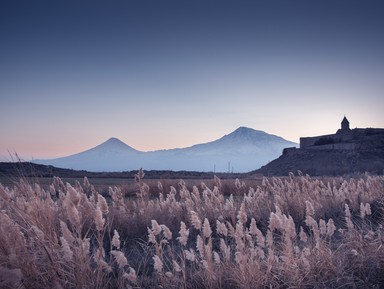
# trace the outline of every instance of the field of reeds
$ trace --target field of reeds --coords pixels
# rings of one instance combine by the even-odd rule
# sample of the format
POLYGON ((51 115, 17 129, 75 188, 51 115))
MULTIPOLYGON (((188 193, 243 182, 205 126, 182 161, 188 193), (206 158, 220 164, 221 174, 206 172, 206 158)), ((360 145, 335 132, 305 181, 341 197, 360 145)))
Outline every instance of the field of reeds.
POLYGON ((216 176, 209 185, 202 183, 191 187, 181 180, 174 186, 165 187, 160 181, 155 188, 146 184, 143 171, 139 171, 135 177, 136 195, 126 196, 119 186, 110 187, 108 193, 99 193, 85 177, 83 182, 65 183, 57 176, 47 188, 23 180, 11 186, 0 185, 0 288, 370 288, 384 288, 384 176, 363 175, 353 178, 316 179, 299 173, 282 178, 263 178, 259 185, 252 188, 239 179, 234 180, 229 193, 223 193, 223 183, 216 176))

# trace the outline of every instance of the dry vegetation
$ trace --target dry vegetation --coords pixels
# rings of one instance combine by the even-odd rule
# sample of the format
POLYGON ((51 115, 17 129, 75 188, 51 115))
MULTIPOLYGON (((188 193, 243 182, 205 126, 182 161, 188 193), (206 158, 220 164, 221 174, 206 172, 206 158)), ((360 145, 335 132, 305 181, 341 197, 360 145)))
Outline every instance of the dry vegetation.
POLYGON ((284 178, 264 178, 258 187, 250 188, 239 180, 233 181, 232 195, 224 195, 222 182, 217 177, 209 187, 203 183, 189 188, 183 180, 175 187, 171 186, 166 190, 159 181, 156 194, 151 194, 141 171, 136 175, 137 197, 125 197, 120 187, 110 187, 108 196, 99 194, 85 177, 83 184, 65 184, 56 176, 48 189, 22 181, 11 188, 0 185, 0 288, 344 288, 382 288, 384 284, 384 248, 383 244, 384 198, 384 177, 363 175, 352 179, 335 178, 325 181, 301 175, 284 178))

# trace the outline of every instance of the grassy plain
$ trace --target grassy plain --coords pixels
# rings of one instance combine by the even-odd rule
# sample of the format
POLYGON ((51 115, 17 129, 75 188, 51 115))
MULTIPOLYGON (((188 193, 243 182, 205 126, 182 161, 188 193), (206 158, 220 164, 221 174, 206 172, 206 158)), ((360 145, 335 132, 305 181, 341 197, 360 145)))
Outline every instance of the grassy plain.
MULTIPOLYGON (((125 197, 135 196, 138 188, 134 178, 122 178, 100 177, 89 177, 89 181, 99 193, 108 198, 109 187, 120 187, 125 197)), ((4 186, 12 187, 19 184, 21 179, 32 184, 38 183, 42 188, 47 189, 52 183, 55 177, 4 177, 0 177, 0 183, 4 186)), ((149 196, 158 196, 158 182, 161 182, 165 190, 169 191, 171 186, 177 188, 181 179, 174 178, 170 179, 169 178, 151 179, 145 178, 145 182, 150 188, 149 196)), ((210 187, 214 185, 213 178, 207 179, 183 179, 188 189, 192 189, 195 186, 199 186, 203 183, 210 187)), ((222 179, 222 191, 224 195, 230 195, 233 191, 235 179, 222 179)), ((240 179, 243 181, 246 187, 256 187, 262 183, 262 177, 257 176, 251 178, 249 177, 240 179)), ((84 181, 84 177, 65 177, 60 179, 65 183, 70 183, 73 187, 78 181, 81 185, 84 181)))
POLYGON ((218 178, 185 180, 165 179, 146 179, 140 170, 133 179, 67 179, 53 178, 28 180, 24 178, 10 186, 0 185, 0 288, 239 288, 384 288, 384 176, 361 175, 354 178, 313 178, 304 175, 264 178, 222 180, 218 178))

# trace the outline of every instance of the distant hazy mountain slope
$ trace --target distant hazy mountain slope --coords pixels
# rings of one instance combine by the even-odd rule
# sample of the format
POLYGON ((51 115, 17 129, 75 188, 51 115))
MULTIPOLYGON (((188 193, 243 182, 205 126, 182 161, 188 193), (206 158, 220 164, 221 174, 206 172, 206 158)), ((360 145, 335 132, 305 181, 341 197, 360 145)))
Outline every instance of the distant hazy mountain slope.
POLYGON ((247 172, 258 168, 279 156, 285 147, 297 146, 297 144, 283 139, 283 138, 263 132, 244 127, 241 127, 233 132, 217 140, 202 144, 198 144, 190 147, 166 150, 161 150, 149 152, 141 152, 136 150, 117 139, 113 138, 89 150, 70 156, 56 159, 46 160, 36 160, 35 163, 54 165, 58 167, 92 171, 122 171, 135 170, 141 168, 148 170, 168 170, 211 171, 224 172, 228 171, 241 172, 247 172))
MULTIPOLYGON (((85 151, 69 156, 60 158, 44 160, 39 160, 33 161, 36 163, 55 166, 56 167, 79 170, 98 171, 122 171, 126 170, 127 166, 126 162, 130 160, 135 160, 138 156, 143 154, 142 152, 138 151, 116 138, 110 138, 110 139, 95 147, 85 151)), ((133 166, 136 165, 132 163, 133 166)))

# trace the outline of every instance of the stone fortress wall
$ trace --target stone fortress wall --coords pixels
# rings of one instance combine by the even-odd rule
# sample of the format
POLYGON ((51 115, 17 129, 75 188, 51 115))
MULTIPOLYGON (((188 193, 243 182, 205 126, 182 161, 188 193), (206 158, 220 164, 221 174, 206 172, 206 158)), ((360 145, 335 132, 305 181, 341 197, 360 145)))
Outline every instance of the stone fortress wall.
POLYGON ((300 140, 300 148, 305 148, 313 146, 322 139, 327 139, 331 138, 333 139, 335 135, 333 134, 329 134, 331 135, 326 135, 311 137, 301 137, 300 140))
POLYGON ((349 121, 344 117, 341 123, 341 128, 334 134, 311 137, 300 137, 300 149, 292 148, 285 148, 283 151, 283 155, 289 155, 294 154, 302 150, 347 150, 366 149, 372 145, 381 147, 384 143, 384 129, 378 128, 369 128, 363 129, 361 128, 349 129, 349 121))
POLYGON ((354 135, 353 131, 349 127, 349 121, 344 117, 341 123, 341 128, 334 134, 326 135, 311 137, 304 137, 300 138, 300 148, 305 148, 314 147, 332 144, 340 143, 348 141, 353 139, 353 135, 354 135))

